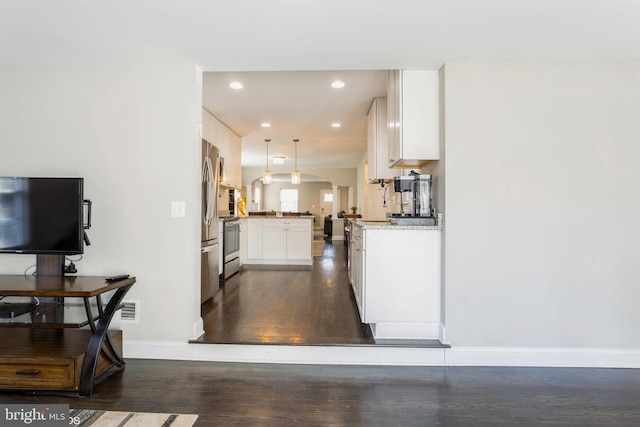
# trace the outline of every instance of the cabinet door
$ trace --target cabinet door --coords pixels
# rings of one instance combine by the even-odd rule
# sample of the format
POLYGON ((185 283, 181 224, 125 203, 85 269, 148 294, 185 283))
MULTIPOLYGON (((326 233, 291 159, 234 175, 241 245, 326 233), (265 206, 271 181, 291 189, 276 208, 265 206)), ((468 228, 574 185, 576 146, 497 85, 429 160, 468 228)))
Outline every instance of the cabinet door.
POLYGON ((401 157, 408 166, 412 163, 419 164, 423 161, 439 159, 439 71, 412 71, 401 72, 401 119, 400 150, 401 157))
POLYGON ((219 270, 219 275, 223 274, 224 264, 224 240, 223 223, 221 220, 219 223, 219 252, 218 250, 219 258, 218 262, 219 270))
POLYGON ((418 167, 430 161, 439 159, 439 97, 439 71, 393 70, 388 72, 387 96, 388 100, 389 152, 389 167, 418 167))
POLYGON ((364 231, 361 227, 355 226, 352 228, 350 254, 350 262, 351 282, 354 295, 361 319, 364 323, 365 317, 365 312, 366 308, 364 304, 365 301, 364 294, 366 288, 365 273, 365 265, 366 259, 365 254, 364 231))
POLYGON ((285 229, 283 227, 276 224, 269 224, 269 222, 277 220, 265 220, 262 232, 262 249, 263 259, 287 259, 287 245, 285 233, 285 229))
POLYGON ((262 229, 263 219, 247 219, 247 240, 248 244, 247 251, 247 258, 252 259, 261 259, 263 255, 262 246, 263 238, 262 233, 262 229))
POLYGON ((401 74, 399 70, 388 70, 387 93, 387 111, 388 145, 388 162, 389 166, 396 164, 400 158, 400 143, 401 139, 400 112, 401 103, 400 92, 400 83, 401 74))
POLYGON ((349 246, 348 269, 349 281, 355 294, 355 255, 356 245, 352 235, 349 243, 350 247, 349 246))
POLYGON ((307 260, 312 258, 312 239, 308 227, 289 227, 286 232, 286 243, 287 259, 294 260, 307 260))
POLYGON ((354 294, 359 312, 361 320, 364 324, 366 317, 365 294, 366 286, 366 275, 365 277, 366 269, 366 253, 363 247, 358 244, 356 245, 355 264, 355 285, 354 294))
POLYGON ((368 178, 370 182, 381 179, 391 179, 398 174, 398 171, 388 168, 388 163, 387 159, 389 150, 387 114, 387 98, 375 98, 372 104, 368 115, 367 144, 368 178))
POLYGON ((248 240, 247 225, 246 220, 241 220, 239 229, 240 235, 240 247, 239 256, 240 264, 242 265, 247 257, 248 253, 248 240))

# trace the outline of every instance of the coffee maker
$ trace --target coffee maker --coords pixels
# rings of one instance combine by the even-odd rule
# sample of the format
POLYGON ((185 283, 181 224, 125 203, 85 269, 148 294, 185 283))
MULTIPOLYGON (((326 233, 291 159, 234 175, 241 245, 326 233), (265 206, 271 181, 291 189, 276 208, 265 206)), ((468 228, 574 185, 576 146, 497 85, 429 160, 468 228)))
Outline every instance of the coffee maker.
POLYGON ((426 220, 417 222, 432 222, 435 224, 434 210, 432 202, 432 175, 418 174, 412 171, 409 175, 394 177, 394 192, 403 193, 402 212, 395 214, 391 214, 391 218, 414 218, 418 219, 422 218, 426 220), (404 200, 407 198, 408 212, 405 212, 404 200))

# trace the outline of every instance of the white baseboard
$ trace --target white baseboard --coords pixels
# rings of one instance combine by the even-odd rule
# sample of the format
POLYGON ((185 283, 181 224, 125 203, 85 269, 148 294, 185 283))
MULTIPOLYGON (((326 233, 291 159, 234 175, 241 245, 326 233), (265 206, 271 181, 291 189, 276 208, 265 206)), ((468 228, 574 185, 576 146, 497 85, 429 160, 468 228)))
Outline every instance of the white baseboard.
POLYGON ((405 348, 374 346, 307 346, 261 345, 207 344, 191 344, 178 342, 126 341, 124 348, 124 358, 184 360, 255 363, 316 364, 339 365, 383 365, 406 366, 442 366, 444 362, 444 348, 405 348))
POLYGON ((441 335, 441 326, 440 322, 377 322, 370 325, 374 338, 379 339, 439 339, 441 335))
POLYGON ((454 347, 447 350, 446 359, 448 366, 510 366, 533 367, 587 367, 610 368, 640 368, 640 350, 610 349, 545 348, 473 347, 454 347))
POLYGON ((124 357, 129 358, 259 363, 273 363, 347 365, 429 366, 478 366, 565 367, 622 368, 640 368, 640 350, 608 349, 532 348, 466 347, 442 348, 392 347, 378 346, 303 346, 269 345, 193 344, 182 342, 131 340, 124 340, 124 357))
POLYGON ((245 259, 243 265, 313 265, 313 259, 296 260, 288 259, 290 260, 280 259, 245 259))
POLYGON ((200 318, 194 322, 193 327, 193 334, 191 338, 189 339, 193 340, 197 339, 204 334, 204 325, 203 318, 200 318))

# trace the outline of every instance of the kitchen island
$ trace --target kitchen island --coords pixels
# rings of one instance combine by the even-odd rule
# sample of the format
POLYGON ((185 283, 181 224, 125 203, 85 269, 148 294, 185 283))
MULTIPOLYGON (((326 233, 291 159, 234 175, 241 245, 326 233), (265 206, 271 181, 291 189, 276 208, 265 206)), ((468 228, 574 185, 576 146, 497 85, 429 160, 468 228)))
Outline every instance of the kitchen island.
POLYGON ((312 251, 313 241, 313 226, 314 216, 310 215, 292 216, 265 216, 251 215, 247 219, 247 239, 248 243, 247 254, 244 264, 300 265, 311 265, 313 261, 312 251))
POLYGON ((362 322, 369 324, 376 341, 393 340, 444 340, 444 330, 441 318, 441 244, 442 216, 440 215, 436 226, 410 225, 399 225, 386 221, 370 221, 362 219, 351 220, 350 255, 349 266, 350 280, 362 322))

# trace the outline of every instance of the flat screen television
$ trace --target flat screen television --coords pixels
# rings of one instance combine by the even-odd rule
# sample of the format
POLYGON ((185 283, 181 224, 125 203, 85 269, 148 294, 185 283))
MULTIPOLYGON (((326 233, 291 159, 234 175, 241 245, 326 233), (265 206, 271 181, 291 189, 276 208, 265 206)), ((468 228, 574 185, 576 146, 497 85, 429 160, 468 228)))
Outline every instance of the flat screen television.
POLYGON ((14 253, 44 255, 71 255, 83 253, 83 178, 8 177, 0 177, 0 253, 14 253))

